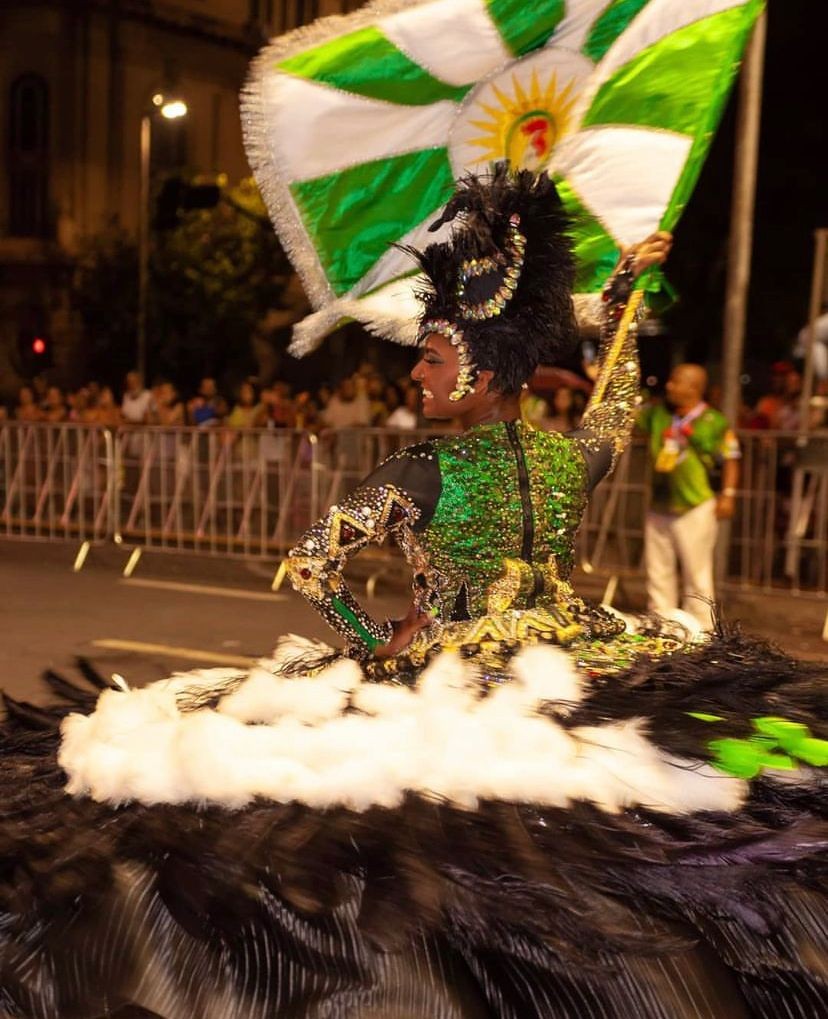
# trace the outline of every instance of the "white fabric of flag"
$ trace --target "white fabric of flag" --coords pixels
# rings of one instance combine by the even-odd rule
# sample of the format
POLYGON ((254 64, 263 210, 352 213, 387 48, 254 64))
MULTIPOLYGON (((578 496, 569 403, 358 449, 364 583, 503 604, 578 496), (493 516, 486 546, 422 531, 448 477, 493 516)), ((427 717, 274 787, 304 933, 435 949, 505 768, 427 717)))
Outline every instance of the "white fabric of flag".
POLYGON ((295 327, 293 351, 306 353, 343 320, 356 319, 377 333, 404 342, 415 342, 417 309, 411 258, 393 245, 422 246, 448 233, 428 233, 461 175, 482 172, 499 160, 552 174, 573 220, 579 294, 597 293, 616 261, 619 249, 660 228, 673 229, 693 189, 762 0, 379 0, 350 15, 329 17, 272 41, 255 60, 241 103, 247 153, 271 216, 316 311, 295 327))

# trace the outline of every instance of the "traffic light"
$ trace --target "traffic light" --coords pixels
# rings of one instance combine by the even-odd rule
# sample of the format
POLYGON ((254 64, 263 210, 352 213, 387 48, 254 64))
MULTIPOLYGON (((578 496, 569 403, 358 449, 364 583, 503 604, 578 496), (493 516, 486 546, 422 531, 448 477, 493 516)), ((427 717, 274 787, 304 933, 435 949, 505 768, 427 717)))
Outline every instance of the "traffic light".
POLYGON ((53 362, 53 353, 51 340, 45 332, 35 330, 29 327, 22 327, 18 330, 17 343, 18 363, 16 367, 20 374, 27 378, 32 378, 42 373, 51 367, 53 362))
POLYGON ((221 197, 221 188, 214 184, 191 184, 178 177, 170 177, 163 183, 156 200, 154 226, 157 231, 173 230, 178 224, 181 211, 212 208, 218 203, 221 197))

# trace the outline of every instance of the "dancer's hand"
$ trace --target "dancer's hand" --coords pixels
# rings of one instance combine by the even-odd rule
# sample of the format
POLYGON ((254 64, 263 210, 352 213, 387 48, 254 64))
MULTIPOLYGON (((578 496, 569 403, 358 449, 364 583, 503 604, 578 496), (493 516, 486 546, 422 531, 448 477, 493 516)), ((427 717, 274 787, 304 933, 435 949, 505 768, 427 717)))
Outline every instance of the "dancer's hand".
POLYGON ((405 617, 392 622, 394 633, 390 641, 386 644, 377 646, 374 650, 373 654, 375 658, 384 658, 393 657, 402 652, 411 642, 416 634, 422 629, 428 626, 432 621, 428 613, 421 611, 416 604, 412 602, 405 617))
POLYGON ((633 273, 637 276, 641 275, 645 270, 655 265, 660 265, 665 262, 670 252, 673 240, 672 233, 665 231, 657 231, 642 241, 623 250, 622 255, 622 260, 634 253, 634 260, 632 266, 633 273))

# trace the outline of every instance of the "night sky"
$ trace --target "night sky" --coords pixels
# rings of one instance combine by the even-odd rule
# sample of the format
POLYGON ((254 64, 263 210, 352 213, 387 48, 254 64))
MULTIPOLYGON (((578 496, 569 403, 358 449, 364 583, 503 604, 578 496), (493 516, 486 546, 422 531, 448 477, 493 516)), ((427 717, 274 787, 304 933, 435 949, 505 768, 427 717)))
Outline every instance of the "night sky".
MULTIPOLYGON (((828 89, 826 38, 828 31, 825 0, 770 0, 769 8, 752 271, 745 352, 746 367, 761 385, 761 365, 789 355, 793 339, 807 319, 811 284, 814 228, 828 226, 828 159, 825 154, 828 89)), ((676 233, 676 244, 666 272, 681 298, 665 317, 671 341, 686 358, 714 365, 720 357, 738 89, 737 83, 696 189, 676 233)))

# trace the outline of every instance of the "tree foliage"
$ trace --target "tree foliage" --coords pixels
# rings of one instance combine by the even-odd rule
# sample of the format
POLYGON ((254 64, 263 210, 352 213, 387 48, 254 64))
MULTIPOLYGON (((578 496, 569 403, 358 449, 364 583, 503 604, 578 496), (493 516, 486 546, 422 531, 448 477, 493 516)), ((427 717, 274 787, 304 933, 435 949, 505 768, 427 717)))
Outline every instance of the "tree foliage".
MULTIPOLYGON (((148 312, 148 374, 168 377, 187 390, 193 387, 202 375, 211 374, 231 384, 256 369, 251 343, 257 325, 271 308, 277 308, 291 272, 253 180, 225 189, 215 208, 180 212, 176 228, 153 234, 148 312)), ((111 230, 89 240, 80 255, 74 291, 75 304, 84 324, 87 374, 115 383, 136 362, 138 266, 136 242, 122 231, 111 230)))

